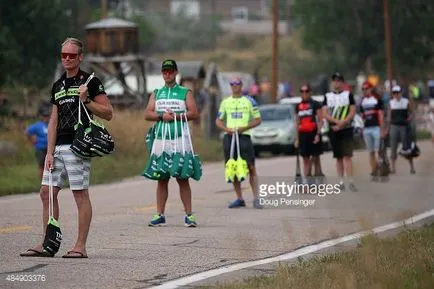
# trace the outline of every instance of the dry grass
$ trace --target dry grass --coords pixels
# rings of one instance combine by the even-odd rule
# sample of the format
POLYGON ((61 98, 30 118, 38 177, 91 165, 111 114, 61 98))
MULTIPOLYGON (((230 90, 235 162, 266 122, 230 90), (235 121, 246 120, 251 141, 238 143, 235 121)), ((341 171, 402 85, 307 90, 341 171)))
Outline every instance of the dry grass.
POLYGON ((434 223, 415 230, 405 230, 394 238, 380 239, 372 235, 363 238, 357 248, 347 252, 338 253, 322 257, 318 257, 291 265, 282 264, 277 266, 275 274, 268 276, 258 276, 241 282, 213 287, 220 289, 302 289, 408 289, 429 289, 434 288, 434 223))
MULTIPOLYGON (((145 166, 148 155, 145 145, 145 136, 151 124, 144 120, 144 111, 129 111, 115 111, 114 117, 110 122, 102 121, 115 139, 116 149, 112 155, 101 158, 95 158, 92 165, 91 180, 93 184, 112 182, 128 177, 139 176, 145 166)), ((2 174, 0 174, 0 195, 33 192, 39 190, 40 182, 38 178, 36 163, 33 154, 33 149, 30 143, 28 143, 24 135, 24 131, 29 122, 21 122, 9 120, 6 125, 9 129, 6 131, 0 131, 0 139, 7 142, 13 143, 14 149, 3 154, 0 159, 0 165, 2 169, 2 174)), ((204 140, 201 133, 196 129, 193 137, 194 149, 200 154, 203 161, 217 161, 223 159, 222 148, 220 142, 213 140, 204 140)))

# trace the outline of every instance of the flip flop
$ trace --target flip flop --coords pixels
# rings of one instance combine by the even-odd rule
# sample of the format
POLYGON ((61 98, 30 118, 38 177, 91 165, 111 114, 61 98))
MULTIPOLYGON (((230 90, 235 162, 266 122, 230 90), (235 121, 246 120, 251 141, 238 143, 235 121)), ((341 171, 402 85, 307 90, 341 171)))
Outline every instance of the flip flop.
POLYGON ((20 253, 20 256, 23 257, 54 257, 54 255, 45 251, 39 251, 32 248, 31 248, 26 251, 27 252, 20 253))
POLYGON ((87 258, 89 257, 81 252, 75 251, 68 251, 67 254, 63 255, 62 258, 87 258), (77 255, 70 255, 72 254, 79 254, 77 255))

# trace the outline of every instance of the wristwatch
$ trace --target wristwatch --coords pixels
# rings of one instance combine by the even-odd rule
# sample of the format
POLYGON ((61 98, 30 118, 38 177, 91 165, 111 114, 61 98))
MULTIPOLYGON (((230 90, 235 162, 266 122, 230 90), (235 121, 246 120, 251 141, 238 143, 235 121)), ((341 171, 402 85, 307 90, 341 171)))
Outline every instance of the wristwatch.
POLYGON ((161 114, 158 115, 158 120, 161 121, 163 121, 163 115, 161 114))
POLYGON ((91 100, 90 98, 85 98, 87 99, 83 101, 84 104, 88 104, 92 101, 91 100))

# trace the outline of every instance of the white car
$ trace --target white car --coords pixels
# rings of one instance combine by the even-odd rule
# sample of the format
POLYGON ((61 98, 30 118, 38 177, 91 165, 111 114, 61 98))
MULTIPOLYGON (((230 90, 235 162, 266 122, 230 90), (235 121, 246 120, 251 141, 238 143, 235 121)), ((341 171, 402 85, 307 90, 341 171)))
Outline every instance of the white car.
POLYGON ((294 152, 294 146, 296 134, 296 125, 295 110, 293 105, 271 104, 259 105, 262 121, 260 125, 252 130, 251 137, 253 145, 255 150, 255 154, 258 155, 262 152, 267 151, 275 155, 282 154, 280 153, 290 154, 294 152))

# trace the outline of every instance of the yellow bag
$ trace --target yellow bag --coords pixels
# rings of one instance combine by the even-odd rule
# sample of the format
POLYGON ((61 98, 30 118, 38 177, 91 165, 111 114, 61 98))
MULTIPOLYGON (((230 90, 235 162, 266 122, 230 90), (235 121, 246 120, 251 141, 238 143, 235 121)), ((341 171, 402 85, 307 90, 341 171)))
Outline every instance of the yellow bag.
POLYGON ((230 153, 230 157, 228 161, 226 162, 225 167, 225 179, 227 183, 233 183, 235 179, 236 174, 237 164, 236 160, 234 158, 234 154, 235 138, 233 134, 232 136, 230 153))
POLYGON ((244 181, 247 177, 249 173, 249 169, 248 166, 247 161, 242 158, 240 152, 240 145, 238 132, 236 130, 235 134, 237 145, 237 151, 236 170, 236 177, 239 182, 240 182, 244 181))

